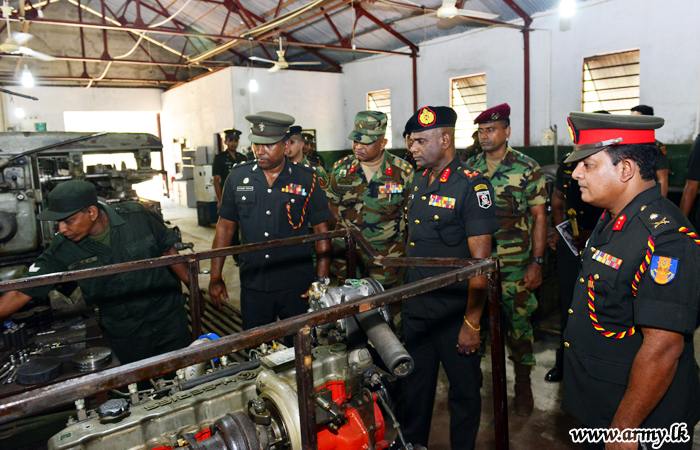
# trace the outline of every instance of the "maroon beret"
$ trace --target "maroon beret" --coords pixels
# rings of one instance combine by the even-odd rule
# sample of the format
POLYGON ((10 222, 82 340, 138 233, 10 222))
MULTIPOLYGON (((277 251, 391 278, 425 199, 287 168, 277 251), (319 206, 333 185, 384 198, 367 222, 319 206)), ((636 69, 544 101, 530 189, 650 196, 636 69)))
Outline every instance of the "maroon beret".
POLYGON ((504 119, 509 118, 511 109, 507 102, 488 109, 482 112, 474 121, 475 124, 488 123, 504 119))

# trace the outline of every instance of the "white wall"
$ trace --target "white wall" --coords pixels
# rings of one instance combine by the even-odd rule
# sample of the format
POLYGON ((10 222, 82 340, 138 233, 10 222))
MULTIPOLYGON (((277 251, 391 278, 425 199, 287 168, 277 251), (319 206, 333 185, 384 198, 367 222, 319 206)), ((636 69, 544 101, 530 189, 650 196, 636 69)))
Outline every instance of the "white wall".
MULTIPOLYGON (((570 31, 559 32, 559 18, 556 10, 535 15, 532 28, 551 30, 552 83, 551 88, 551 123, 558 125, 560 145, 571 145, 566 126, 566 117, 570 111, 578 111, 581 107, 583 57, 640 48, 640 103, 654 106, 656 115, 666 118, 666 124, 656 135, 665 143, 687 143, 694 137, 700 100, 700 27, 695 23, 700 15, 700 2, 692 0, 676 0, 671 10, 666 3, 652 0, 590 0, 579 4, 570 31)), ((519 30, 495 27, 437 39, 420 45, 418 64, 418 105, 449 105, 449 78, 486 72, 487 84, 487 102, 489 107, 505 102, 510 103, 513 132, 511 142, 515 146, 523 145, 523 38, 519 30)), ((365 108, 365 96, 368 91, 390 88, 392 97, 393 137, 399 139, 405 122, 413 112, 410 57, 401 56, 377 56, 344 65, 343 91, 346 123, 358 111, 365 108)), ((531 91, 531 145, 541 145, 542 130, 548 128, 547 113, 549 32, 533 30, 530 41, 531 91)))
POLYGON ((247 147, 250 143, 247 138, 251 124, 245 120, 245 116, 254 112, 267 111, 275 111, 289 114, 296 119, 295 124, 307 129, 316 129, 317 137, 317 147, 319 151, 337 150, 345 148, 347 133, 342 126, 344 122, 344 110, 341 79, 347 76, 335 73, 284 70, 272 73, 265 69, 250 69, 243 67, 231 67, 230 71, 234 95, 234 114, 236 128, 242 131, 240 146, 247 147), (251 94, 248 87, 251 76, 258 82, 259 91, 251 94))
POLYGON ((78 87, 40 87, 26 88, 19 86, 10 86, 9 90, 39 98, 38 102, 2 93, 2 102, 7 115, 7 127, 20 125, 24 131, 34 131, 34 123, 46 122, 48 131, 65 131, 63 112, 68 111, 144 111, 159 112, 161 108, 160 98, 162 90, 158 89, 122 88, 96 88, 86 89, 78 87), (19 105, 25 112, 25 119, 16 118, 14 112, 19 105))

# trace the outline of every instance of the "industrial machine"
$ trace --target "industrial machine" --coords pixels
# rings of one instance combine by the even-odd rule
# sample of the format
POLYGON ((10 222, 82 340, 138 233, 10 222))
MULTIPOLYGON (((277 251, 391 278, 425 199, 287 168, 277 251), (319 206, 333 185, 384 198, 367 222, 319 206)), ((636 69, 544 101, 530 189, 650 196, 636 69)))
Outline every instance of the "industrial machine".
MULTIPOLYGON (((224 356, 208 363, 206 372, 195 366, 178 370, 176 380, 159 382, 157 388, 139 393, 136 384, 129 386, 130 394, 110 400, 91 411, 86 411, 82 400, 77 401, 77 417, 71 420, 67 427, 49 440, 49 450, 111 450, 120 449, 143 450, 167 450, 178 447, 194 450, 301 450, 301 427, 315 426, 319 449, 386 449, 397 435, 403 449, 413 449, 404 441, 392 410, 392 403, 386 388, 386 382, 407 375, 413 369, 413 361, 390 329, 381 311, 371 310, 316 329, 312 353, 316 411, 316 424, 300 423, 299 402, 296 388, 295 349, 274 344, 224 356), (372 358, 375 350, 381 362, 372 358)), ((381 285, 372 280, 349 280, 345 286, 330 288, 316 284, 311 303, 311 311, 382 291, 381 285)))
MULTIPOLYGON (((151 168, 152 151, 162 153, 162 143, 153 135, 142 133, 99 133, 34 132, 30 133, 0 133, 0 281, 22 277, 28 265, 47 247, 55 233, 55 224, 39 222, 35 217, 46 205, 47 194, 60 183, 74 179, 85 180, 95 184, 100 200, 106 203, 140 200, 131 186, 137 183, 150 180, 162 172, 151 168), (132 153, 136 162, 136 169, 99 164, 84 167, 83 157, 88 155, 132 153)), ((145 205, 160 213, 160 202, 148 201, 145 205)))

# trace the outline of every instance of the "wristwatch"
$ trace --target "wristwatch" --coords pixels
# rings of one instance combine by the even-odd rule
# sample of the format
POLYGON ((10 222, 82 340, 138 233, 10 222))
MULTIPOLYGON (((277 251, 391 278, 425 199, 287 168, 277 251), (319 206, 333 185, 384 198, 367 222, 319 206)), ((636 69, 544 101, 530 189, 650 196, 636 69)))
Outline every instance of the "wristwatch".
POLYGON ((315 281, 325 285, 329 285, 330 283, 330 279, 327 277, 316 276, 315 279, 315 281))
POLYGON ((533 260, 534 263, 536 263, 541 266, 542 264, 543 266, 544 261, 543 257, 534 257, 533 260))

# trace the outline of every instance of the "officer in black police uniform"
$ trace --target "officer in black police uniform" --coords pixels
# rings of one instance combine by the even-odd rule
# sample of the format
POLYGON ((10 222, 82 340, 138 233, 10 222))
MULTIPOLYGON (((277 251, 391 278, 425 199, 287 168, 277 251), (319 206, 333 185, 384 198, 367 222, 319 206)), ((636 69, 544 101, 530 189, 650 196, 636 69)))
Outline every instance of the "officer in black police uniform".
POLYGON ((237 148, 239 143, 241 132, 236 129, 228 129, 224 131, 225 136, 224 143, 226 147, 225 150, 216 155, 212 163, 212 167, 213 183, 218 203, 220 207, 222 197, 223 189, 226 180, 232 168, 236 164, 248 161, 243 154, 237 152, 237 148))
MULTIPOLYGON (((473 449, 479 427, 481 403, 478 380, 479 358, 475 352, 479 345, 479 322, 486 296, 486 275, 403 301, 405 346, 415 361, 415 368, 406 378, 403 403, 399 411, 406 438, 410 443, 426 446, 428 442, 439 364, 442 364, 450 382, 450 440, 452 449, 473 449)), ((413 142, 410 149, 420 169, 414 177, 414 190, 408 205, 408 257, 487 258, 491 256, 491 236, 498 228, 493 205, 494 193, 489 181, 460 160, 454 145, 454 131, 457 115, 451 107, 422 107, 409 121, 410 137, 413 142)), ((415 267, 408 270, 406 281, 412 282, 452 270, 448 269, 415 267)))
MULTIPOLYGON (((562 333, 566 327, 574 289, 580 267, 580 259, 578 255, 585 245, 603 211, 603 210, 581 200, 581 192, 577 181, 572 178, 573 171, 576 167, 576 163, 567 163, 562 160, 558 168, 551 202, 554 225, 558 225, 565 221, 570 220, 577 254, 575 254, 561 237, 560 232, 556 232, 549 238, 549 244, 552 249, 557 251, 557 272, 559 283, 561 322, 562 333)), ((564 343, 562 335, 560 346, 557 350, 555 366, 545 375, 545 380, 551 382, 560 382, 563 376, 563 355, 564 343)), ((568 158, 572 153, 567 153, 564 158, 568 158)))
MULTIPOLYGON (((252 125, 248 138, 253 144, 256 160, 234 166, 226 182, 213 248, 227 247, 239 224, 242 234, 242 243, 247 244, 310 234, 308 223, 313 226, 313 233, 327 232, 331 215, 326 198, 315 171, 303 165, 290 162, 284 155, 286 133, 294 122, 294 117, 276 112, 263 112, 245 117, 252 125)), ((304 296, 314 280, 328 282, 330 244, 328 240, 316 242, 317 268, 312 267, 312 250, 307 243, 240 255, 241 303, 243 329, 249 329, 306 312, 307 302, 304 296)), ((224 258, 212 259, 210 289, 212 301, 219 307, 221 299, 228 300, 226 287, 221 275, 224 258)))
MULTIPOLYGON (((700 250, 694 230, 679 209, 664 197, 654 180, 655 150, 654 130, 663 126, 663 119, 650 116, 610 116, 572 112, 569 119, 570 130, 575 144, 574 151, 565 161, 578 163, 572 177, 579 182, 583 201, 606 210, 596 226, 582 254, 582 265, 575 291, 565 335, 565 356, 562 407, 587 427, 627 429, 640 428, 671 428, 674 423, 685 424, 688 439, 685 443, 663 444, 662 449, 691 448, 693 428, 700 418, 700 381, 694 356, 693 335, 697 322, 700 293, 700 250)), ((637 443, 607 443, 607 448, 637 448, 637 443)), ((603 444, 590 445, 601 449, 603 444)))

